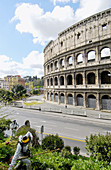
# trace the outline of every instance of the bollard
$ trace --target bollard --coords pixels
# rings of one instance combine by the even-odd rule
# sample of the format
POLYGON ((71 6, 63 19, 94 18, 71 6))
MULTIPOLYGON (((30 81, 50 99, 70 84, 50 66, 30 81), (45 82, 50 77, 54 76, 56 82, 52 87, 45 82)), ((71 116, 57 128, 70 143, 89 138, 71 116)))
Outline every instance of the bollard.
POLYGON ((87 115, 85 110, 84 113, 85 117, 87 115))
POLYGON ((74 112, 75 111, 71 110, 71 114, 74 114, 74 112))
POLYGON ((44 127, 42 124, 41 129, 41 137, 40 144, 42 144, 43 137, 44 127))
POLYGON ((100 120, 101 116, 99 113, 99 118, 100 120))

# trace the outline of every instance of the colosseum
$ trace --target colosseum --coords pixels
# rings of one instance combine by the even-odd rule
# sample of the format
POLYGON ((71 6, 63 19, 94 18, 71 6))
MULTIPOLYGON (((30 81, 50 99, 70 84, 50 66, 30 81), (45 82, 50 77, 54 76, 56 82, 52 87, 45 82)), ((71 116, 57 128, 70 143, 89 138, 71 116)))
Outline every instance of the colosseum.
POLYGON ((91 16, 73 25, 62 32, 58 36, 56 40, 52 41, 52 40, 48 43, 44 49, 44 90, 45 100, 59 104, 70 105, 74 107, 90 108, 98 110, 111 110, 111 8, 91 16))

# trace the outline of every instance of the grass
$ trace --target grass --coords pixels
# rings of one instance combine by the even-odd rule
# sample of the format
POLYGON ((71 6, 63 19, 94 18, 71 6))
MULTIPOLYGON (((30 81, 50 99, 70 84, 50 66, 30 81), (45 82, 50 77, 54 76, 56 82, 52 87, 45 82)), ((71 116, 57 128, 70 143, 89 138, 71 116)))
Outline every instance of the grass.
POLYGON ((43 104, 43 102, 38 101, 35 101, 31 102, 23 102, 23 104, 27 105, 25 106, 29 106, 36 105, 43 104))

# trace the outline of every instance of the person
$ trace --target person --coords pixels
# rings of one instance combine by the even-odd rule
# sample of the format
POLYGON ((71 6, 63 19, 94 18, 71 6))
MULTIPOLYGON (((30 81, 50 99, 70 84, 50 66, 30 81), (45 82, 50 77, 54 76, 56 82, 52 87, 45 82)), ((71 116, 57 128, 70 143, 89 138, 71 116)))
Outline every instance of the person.
POLYGON ((11 127, 12 132, 11 139, 16 135, 17 130, 19 126, 19 125, 16 121, 15 119, 11 124, 10 129, 11 127))
POLYGON ((27 170, 31 170, 31 162, 28 158, 29 154, 29 147, 28 147, 30 142, 33 140, 33 136, 32 136, 31 132, 28 131, 26 134, 27 135, 22 136, 21 134, 19 137, 19 141, 17 145, 16 151, 14 155, 10 165, 9 166, 8 170, 12 170, 12 169, 14 166, 18 158, 22 157, 24 158, 20 160, 22 161, 21 162, 25 163, 26 165, 27 170), (25 158, 22 156, 24 156, 28 156, 25 158))

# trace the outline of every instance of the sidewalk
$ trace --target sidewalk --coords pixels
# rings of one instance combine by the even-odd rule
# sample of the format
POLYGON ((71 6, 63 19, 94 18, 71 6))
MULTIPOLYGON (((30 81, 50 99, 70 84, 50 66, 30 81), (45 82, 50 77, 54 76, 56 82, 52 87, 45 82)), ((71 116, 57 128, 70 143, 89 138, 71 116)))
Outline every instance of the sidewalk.
POLYGON ((39 103, 39 100, 41 104, 27 106, 23 104, 23 101, 19 103, 18 101, 16 107, 22 107, 26 109, 30 109, 37 110, 44 112, 53 113, 53 114, 57 114, 57 113, 63 116, 66 116, 70 118, 78 118, 84 120, 90 120, 103 123, 107 123, 110 124, 111 122, 111 112, 107 110, 103 111, 99 111, 92 109, 89 108, 85 109, 81 107, 75 107, 71 105, 67 105, 67 108, 66 106, 62 104, 58 105, 57 103, 47 102, 44 101, 43 96, 44 95, 39 95, 41 96, 34 96, 27 98, 25 102, 38 101, 39 103))

